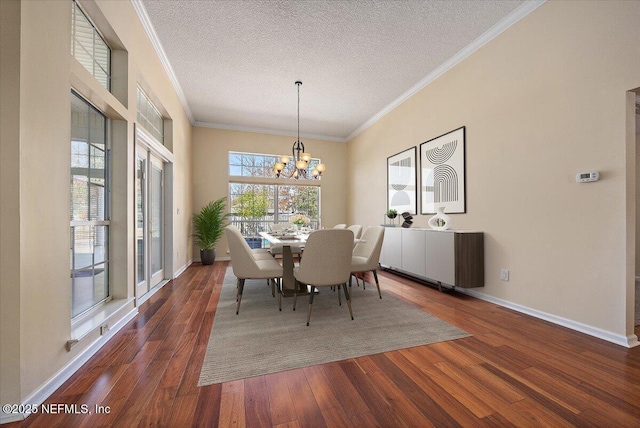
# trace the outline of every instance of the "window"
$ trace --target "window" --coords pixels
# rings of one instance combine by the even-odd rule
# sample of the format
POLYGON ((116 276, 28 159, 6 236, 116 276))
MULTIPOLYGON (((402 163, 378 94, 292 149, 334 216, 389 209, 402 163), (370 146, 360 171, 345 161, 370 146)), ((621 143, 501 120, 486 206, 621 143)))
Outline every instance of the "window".
MULTIPOLYGON (((260 231, 269 231, 272 224, 281 223, 287 223, 292 215, 296 213, 303 213, 310 218, 312 228, 320 228, 320 210, 321 192, 319 186, 299 184, 294 180, 284 180, 274 183, 273 165, 280 156, 265 154, 256 154, 240 152, 229 152, 229 175, 237 179, 229 182, 229 209, 231 214, 230 223, 236 225, 244 237, 256 237, 260 231), (255 178, 265 178, 264 182, 257 184, 255 178), (251 183, 244 179, 251 177, 251 183)), ((311 163, 319 163, 320 159, 312 159, 311 163)))
POLYGON ((109 226, 109 207, 108 203, 109 187, 108 173, 109 167, 107 136, 107 118, 82 98, 72 91, 71 98, 71 179, 70 188, 71 196, 70 217, 71 239, 70 245, 71 255, 72 317, 76 317, 109 298, 109 259, 108 248, 109 226))
MULTIPOLYGON (((274 178, 275 174, 273 170, 274 164, 279 160, 280 156, 276 155, 257 154, 238 152, 229 152, 229 176, 274 178)), ((290 175, 294 167, 294 162, 289 162, 283 171, 283 175, 290 175)), ((312 158, 309 164, 309 170, 312 170, 316 165, 320 163, 320 159, 312 158)))
POLYGON ((137 113, 137 122, 162 144, 164 144, 164 123, 162 115, 152 102, 144 91, 139 86, 137 89, 137 104, 138 108, 137 113))
POLYGON ((243 236, 250 237, 258 236, 258 232, 270 230, 271 224, 282 223, 287 223, 292 215, 296 213, 303 213, 310 218, 312 228, 319 228, 320 187, 314 186, 307 186, 288 184, 258 184, 229 182, 230 223, 236 225, 240 230, 243 236))
POLYGON ((74 0, 72 11, 72 33, 71 54, 109 91, 111 77, 110 72, 111 50, 93 24, 74 0))

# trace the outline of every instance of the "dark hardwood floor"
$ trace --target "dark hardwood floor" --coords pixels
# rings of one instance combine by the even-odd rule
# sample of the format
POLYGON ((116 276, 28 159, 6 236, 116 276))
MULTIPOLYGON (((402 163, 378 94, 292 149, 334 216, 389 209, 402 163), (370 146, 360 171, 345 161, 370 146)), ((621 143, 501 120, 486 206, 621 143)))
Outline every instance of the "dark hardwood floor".
POLYGON ((48 399, 47 403, 87 404, 92 411, 91 415, 66 414, 32 415, 23 422, 4 426, 52 427, 151 426, 347 427, 552 426, 640 427, 640 347, 628 349, 454 292, 440 293, 435 289, 383 271, 380 275, 382 293, 392 293, 473 334, 472 337, 198 388, 197 382, 216 308, 227 262, 216 262, 212 267, 195 264, 143 304, 138 315, 71 378, 48 399), (111 411, 107 414, 94 413, 95 404, 111 411))

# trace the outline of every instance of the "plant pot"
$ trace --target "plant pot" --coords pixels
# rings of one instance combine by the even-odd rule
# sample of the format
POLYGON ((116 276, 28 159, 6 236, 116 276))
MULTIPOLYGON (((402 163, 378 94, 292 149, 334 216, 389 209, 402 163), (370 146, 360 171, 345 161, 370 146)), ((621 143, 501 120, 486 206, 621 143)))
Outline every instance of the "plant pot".
POLYGON ((216 254, 215 249, 205 250, 200 249, 200 257, 202 265, 211 265, 215 262, 216 254))

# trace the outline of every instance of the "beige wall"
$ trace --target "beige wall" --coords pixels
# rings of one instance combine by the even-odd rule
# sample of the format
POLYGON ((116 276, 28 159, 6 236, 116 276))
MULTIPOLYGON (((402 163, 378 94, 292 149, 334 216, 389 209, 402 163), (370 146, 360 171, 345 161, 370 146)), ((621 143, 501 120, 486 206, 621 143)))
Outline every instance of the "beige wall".
POLYGON ((71 314, 71 290, 69 276, 70 91, 72 86, 112 118, 114 162, 113 211, 110 243, 114 297, 126 300, 133 309, 134 275, 133 157, 134 149, 134 123, 136 119, 136 83, 142 80, 172 121, 172 145, 174 157, 174 208, 180 208, 180 215, 173 214, 175 254, 167 276, 187 264, 191 258, 188 242, 188 215, 191 211, 191 125, 130 3, 122 2, 81 0, 106 38, 125 57, 113 85, 125 91, 116 98, 107 93, 70 55, 71 1, 0 1, 2 14, 2 156, 0 163, 2 174, 2 233, 0 237, 2 294, 0 309, 2 316, 0 356, 1 403, 18 403, 35 393, 100 336, 96 327, 69 353, 64 347, 72 337, 71 314))
MULTIPOLYGON (((640 171, 636 169, 636 233, 635 247, 636 255, 635 270, 635 274, 636 278, 640 278, 640 215, 637 214, 640 213, 640 197, 638 197, 638 191, 640 191, 640 171)), ((635 142, 636 146, 636 168, 640 165, 640 151, 638 148, 640 145, 640 132, 636 132, 635 142)), ((635 115, 636 124, 636 131, 640 126, 640 115, 635 115)), ((640 96, 637 101, 640 102, 640 96)))
POLYGON ((18 403, 20 398, 20 371, 15 369, 20 363, 20 332, 16 328, 15 321, 19 319, 20 307, 20 223, 19 188, 17 184, 19 180, 19 112, 17 108, 20 96, 20 5, 19 1, 2 1, 0 5, 0 79, 0 264, 0 403, 18 403))
MULTIPOLYGON (((295 137, 274 135, 196 127, 193 134, 193 187, 194 197, 193 210, 197 213, 208 201, 229 195, 228 152, 233 151, 268 154, 289 154, 295 137)), ((305 144, 306 149, 315 157, 321 158, 327 169, 320 182, 322 199, 321 210, 322 227, 330 227, 338 223, 345 223, 347 219, 347 190, 345 184, 347 178, 346 143, 324 141, 301 138, 305 144)), ((228 257, 226 240, 224 236, 217 246, 217 257, 228 257)), ((199 259, 198 249, 194 247, 194 258, 199 259)), ((283 182, 274 180, 272 182, 283 182)))
MULTIPOLYGON (((347 143, 352 168, 349 177, 349 222, 372 224, 378 222, 385 209, 385 175, 386 157, 459 127, 466 126, 466 168, 467 214, 453 215, 454 228, 485 231, 485 288, 478 290, 488 296, 522 306, 623 338, 633 333, 631 317, 626 308, 626 294, 633 282, 627 266, 633 266, 636 257, 627 242, 635 239, 635 232, 628 236, 627 213, 627 189, 625 155, 628 144, 625 125, 627 106, 626 92, 640 86, 640 2, 559 2, 549 1, 347 143), (601 171, 601 181, 579 185, 574 178, 577 172, 594 169, 601 171), (511 270, 510 282, 500 281, 500 268, 511 270), (362 182, 379 191, 362 192, 362 182)), ((426 227, 429 215, 418 215, 414 225, 426 227)))

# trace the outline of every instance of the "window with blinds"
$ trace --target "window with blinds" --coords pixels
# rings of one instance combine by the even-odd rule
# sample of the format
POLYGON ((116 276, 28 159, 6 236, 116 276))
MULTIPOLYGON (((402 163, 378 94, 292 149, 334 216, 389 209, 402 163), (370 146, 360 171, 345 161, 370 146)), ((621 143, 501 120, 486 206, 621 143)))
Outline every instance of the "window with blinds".
POLYGON ((108 249, 109 227, 109 165, 107 131, 107 118, 84 99, 72 91, 71 96, 71 131, 70 234, 71 263, 70 270, 72 293, 72 317, 76 317, 94 307, 109 298, 109 254, 108 249))
POLYGON ((72 33, 71 54, 108 90, 110 90, 110 82, 111 76, 110 72, 111 50, 89 18, 75 1, 73 1, 72 16, 72 33))
POLYGON ((145 92, 138 86, 137 91, 137 104, 138 108, 137 113, 137 122, 162 144, 164 144, 164 121, 160 112, 151 101, 145 92))

